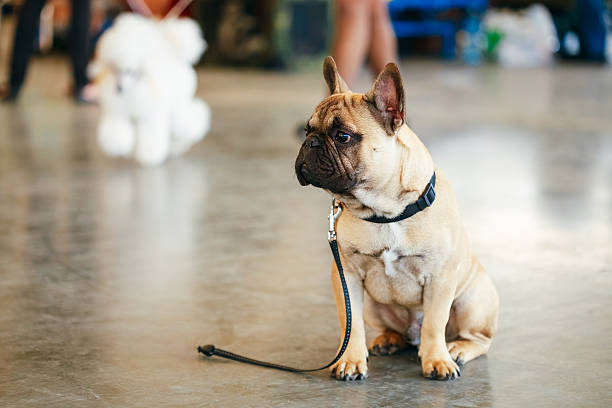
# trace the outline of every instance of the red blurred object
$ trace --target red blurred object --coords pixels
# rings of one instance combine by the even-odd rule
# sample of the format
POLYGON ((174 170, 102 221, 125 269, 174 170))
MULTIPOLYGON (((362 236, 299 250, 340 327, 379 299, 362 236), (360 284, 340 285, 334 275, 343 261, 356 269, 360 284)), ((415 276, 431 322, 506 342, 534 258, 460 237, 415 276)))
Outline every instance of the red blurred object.
MULTIPOLYGON (((146 5, 155 16, 162 18, 181 0, 133 0, 130 2, 135 3, 144 2, 146 5)), ((190 12, 191 4, 179 15, 182 17, 190 16, 190 12)), ((122 0, 122 1, 126 8, 131 9, 128 0, 122 0)), ((131 11, 137 11, 136 9, 131 11)))

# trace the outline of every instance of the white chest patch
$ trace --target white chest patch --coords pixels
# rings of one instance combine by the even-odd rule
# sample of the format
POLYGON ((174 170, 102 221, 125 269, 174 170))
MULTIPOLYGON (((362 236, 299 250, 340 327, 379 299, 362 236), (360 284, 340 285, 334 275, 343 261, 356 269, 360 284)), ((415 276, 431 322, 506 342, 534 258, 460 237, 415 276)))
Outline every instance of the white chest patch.
POLYGON ((385 250, 382 254, 382 259, 384 263, 385 269, 385 273, 386 275, 391 277, 396 275, 396 270, 393 263, 398 259, 398 255, 394 252, 390 250, 385 250))

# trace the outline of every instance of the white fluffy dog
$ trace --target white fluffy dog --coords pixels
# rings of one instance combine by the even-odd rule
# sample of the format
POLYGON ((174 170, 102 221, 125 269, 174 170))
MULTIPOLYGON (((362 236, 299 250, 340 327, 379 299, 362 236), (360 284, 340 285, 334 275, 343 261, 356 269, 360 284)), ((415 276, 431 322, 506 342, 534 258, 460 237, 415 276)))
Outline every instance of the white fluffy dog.
POLYGON ((184 18, 163 20, 150 19, 134 14, 125 13, 119 16, 111 28, 102 35, 97 46, 95 58, 90 65, 90 75, 95 77, 100 89, 101 115, 98 128, 98 142, 102 149, 111 156, 134 156, 141 164, 152 165, 161 163, 171 155, 180 155, 205 136, 210 126, 210 109, 205 102, 194 97, 197 86, 197 77, 193 66, 200 58, 206 47, 200 28, 193 20, 184 18))

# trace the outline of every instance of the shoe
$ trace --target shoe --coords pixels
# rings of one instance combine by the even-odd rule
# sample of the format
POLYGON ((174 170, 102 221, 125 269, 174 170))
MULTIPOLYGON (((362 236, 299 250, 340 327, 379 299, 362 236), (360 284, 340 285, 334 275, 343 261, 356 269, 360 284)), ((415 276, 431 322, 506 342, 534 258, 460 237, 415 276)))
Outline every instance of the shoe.
POLYGON ((94 84, 89 84, 83 87, 75 89, 73 93, 73 96, 77 104, 85 104, 83 105, 95 104, 97 103, 99 90, 94 84))
POLYGON ((7 85, 4 85, 0 86, 0 101, 10 103, 17 101, 18 91, 14 91, 7 85))

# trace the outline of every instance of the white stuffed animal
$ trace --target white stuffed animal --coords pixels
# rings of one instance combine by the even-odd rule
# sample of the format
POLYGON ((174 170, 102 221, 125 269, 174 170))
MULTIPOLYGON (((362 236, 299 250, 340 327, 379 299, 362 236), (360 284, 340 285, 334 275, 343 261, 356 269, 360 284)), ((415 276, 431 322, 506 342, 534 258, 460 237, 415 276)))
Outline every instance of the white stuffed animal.
POLYGON ((187 18, 160 20, 146 18, 136 14, 127 13, 119 16, 111 28, 102 35, 97 46, 95 58, 90 65, 90 73, 99 85, 101 113, 98 128, 98 142, 103 151, 112 156, 133 157, 142 164, 155 165, 164 162, 169 156, 181 154, 205 136, 210 126, 210 107, 203 101, 195 97, 197 78, 193 65, 198 61, 207 46, 200 29, 193 20, 187 18))

